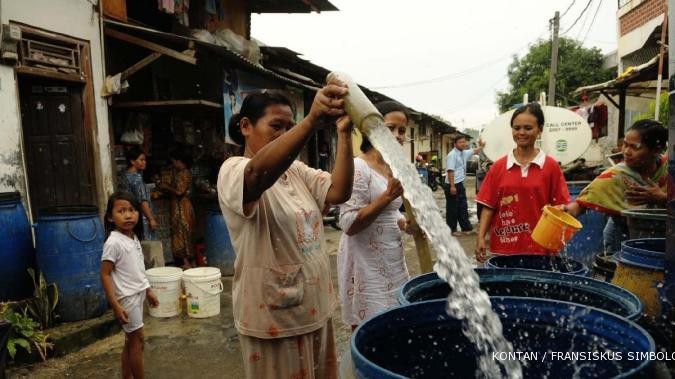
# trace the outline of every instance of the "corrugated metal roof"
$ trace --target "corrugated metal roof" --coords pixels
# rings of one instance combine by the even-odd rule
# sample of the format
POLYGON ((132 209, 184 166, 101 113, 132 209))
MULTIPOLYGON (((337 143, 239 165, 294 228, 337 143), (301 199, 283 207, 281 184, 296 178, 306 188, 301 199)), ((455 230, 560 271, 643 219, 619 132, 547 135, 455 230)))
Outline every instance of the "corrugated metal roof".
POLYGON ((133 34, 153 37, 160 40, 168 41, 184 45, 189 42, 194 42, 195 45, 213 52, 227 59, 233 63, 248 69, 297 87, 304 88, 314 91, 318 90, 318 88, 279 74, 260 65, 253 63, 245 57, 222 46, 202 41, 192 37, 182 36, 176 34, 168 33, 148 28, 111 20, 105 20, 105 25, 119 29, 123 29, 133 34))
MULTIPOLYGON (((580 95, 584 93, 603 92, 610 94, 614 94, 618 92, 620 88, 624 88, 636 94, 646 92, 642 87, 631 90, 630 84, 651 81, 655 81, 657 78, 658 63, 659 57, 656 56, 647 62, 641 65, 630 68, 616 78, 605 82, 577 88, 572 95, 580 95)), ((663 77, 667 79, 667 64, 664 64, 664 70, 663 77)))
POLYGON ((305 13, 327 11, 338 11, 338 8, 326 0, 287 0, 283 1, 273 0, 254 0, 249 2, 250 10, 253 13, 305 13))

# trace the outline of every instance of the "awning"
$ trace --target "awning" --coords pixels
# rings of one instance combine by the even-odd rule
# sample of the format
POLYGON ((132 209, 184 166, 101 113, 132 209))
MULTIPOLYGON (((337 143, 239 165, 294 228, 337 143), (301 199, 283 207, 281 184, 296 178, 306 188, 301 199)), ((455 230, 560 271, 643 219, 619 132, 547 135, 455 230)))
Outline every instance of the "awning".
POLYGON ((138 37, 143 37, 155 42, 163 42, 185 47, 191 42, 196 46, 211 51, 232 63, 241 67, 294 86, 315 91, 320 88, 312 86, 282 75, 252 62, 243 56, 226 48, 226 47, 206 42, 190 37, 182 36, 175 34, 163 32, 148 28, 106 19, 105 21, 105 27, 123 31, 138 37))
POLYGON ((618 57, 621 59, 643 48, 648 44, 650 40, 656 41, 660 39, 661 29, 665 15, 666 14, 662 14, 648 21, 639 27, 620 37, 618 43, 618 57))
MULTIPOLYGON (((577 88, 572 94, 576 96, 586 93, 596 93, 601 92, 605 94, 613 95, 617 94, 624 88, 627 96, 639 96, 644 93, 653 91, 655 88, 638 84, 657 80, 657 76, 659 56, 656 56, 647 62, 638 66, 630 67, 623 73, 616 78, 603 83, 596 84, 577 88)), ((667 78, 668 76, 666 63, 663 68, 663 77, 667 78)), ((664 57, 664 61, 667 61, 667 57, 664 57)))
POLYGON ((250 2, 250 13, 305 13, 327 11, 338 11, 338 8, 326 0, 288 0, 284 1, 272 0, 254 0, 250 2))

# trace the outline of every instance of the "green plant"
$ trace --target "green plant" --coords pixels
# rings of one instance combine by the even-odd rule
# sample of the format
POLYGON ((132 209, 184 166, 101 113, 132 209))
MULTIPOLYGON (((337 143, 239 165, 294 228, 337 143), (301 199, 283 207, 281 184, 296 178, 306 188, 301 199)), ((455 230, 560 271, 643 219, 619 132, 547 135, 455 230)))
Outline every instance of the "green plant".
MULTIPOLYGON (((667 126, 669 121, 669 95, 667 91, 663 91, 660 96, 659 113, 659 120, 663 125, 667 126)), ((655 112, 656 108, 656 99, 649 102, 648 108, 648 112, 639 114, 632 120, 633 122, 644 119, 654 119, 655 112)))
POLYGON ((34 288, 34 297, 27 300, 27 309, 33 318, 39 322, 42 330, 52 327, 54 323, 54 311, 58 303, 58 286, 54 283, 48 285, 41 271, 36 277, 36 272, 30 267, 28 271, 33 280, 34 288))
POLYGON ((10 356, 13 360, 17 352, 17 347, 21 347, 30 353, 32 350, 32 346, 36 348, 43 361, 47 359, 47 351, 53 347, 52 343, 48 342, 48 335, 38 329, 40 324, 32 319, 27 313, 27 309, 26 308, 20 313, 10 309, 6 309, 4 313, 4 318, 12 324, 12 328, 10 337, 7 343, 7 348, 10 356))

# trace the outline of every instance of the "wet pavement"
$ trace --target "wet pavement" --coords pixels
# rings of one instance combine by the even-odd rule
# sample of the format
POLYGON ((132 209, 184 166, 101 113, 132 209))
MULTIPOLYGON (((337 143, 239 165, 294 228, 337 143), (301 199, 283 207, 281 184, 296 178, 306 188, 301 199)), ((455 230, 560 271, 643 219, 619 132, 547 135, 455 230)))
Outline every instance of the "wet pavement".
MULTIPOLYGON (((243 367, 237 332, 233 325, 231 287, 232 276, 223 278, 224 290, 221 296, 221 310, 220 315, 205 319, 188 318, 185 314, 179 317, 164 319, 150 317, 146 312, 144 329, 146 338, 145 357, 146 378, 197 378, 201 379, 218 378, 239 378, 244 376, 243 367)), ((125 340, 122 332, 98 341, 77 352, 47 362, 19 368, 12 368, 8 373, 10 378, 116 378, 121 376, 120 355, 125 340)), ((346 352, 349 345, 350 327, 342 322, 339 307, 334 314, 335 330, 339 357, 346 352)), ((336 256, 341 231, 326 226, 326 240, 331 260, 334 282, 337 283, 336 256)), ((404 240, 406 259, 411 276, 421 274, 412 237, 406 236, 404 240)), ((469 177, 466 184, 470 215, 472 224, 476 224, 476 218, 474 177, 469 177)), ((472 260, 475 243, 475 235, 459 237, 459 241, 472 260)), ((445 200, 442 188, 438 190, 434 194, 442 214, 445 215, 445 200)))

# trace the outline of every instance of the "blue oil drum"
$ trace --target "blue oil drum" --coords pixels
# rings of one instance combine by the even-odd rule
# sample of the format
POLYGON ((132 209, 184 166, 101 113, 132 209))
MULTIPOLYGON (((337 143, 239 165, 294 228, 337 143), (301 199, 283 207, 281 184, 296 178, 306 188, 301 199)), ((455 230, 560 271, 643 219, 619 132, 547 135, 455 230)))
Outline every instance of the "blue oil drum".
POLYGON ((97 317, 105 312, 107 304, 100 279, 100 261, 102 254, 105 235, 96 206, 59 206, 41 209, 38 213, 36 243, 36 252, 38 265, 48 283, 56 283, 58 287, 59 301, 56 310, 62 321, 70 322, 97 317))
POLYGON ((0 295, 0 301, 20 300, 32 296, 33 285, 27 269, 35 266, 35 255, 30 226, 26 211, 22 204, 20 194, 15 192, 0 193, 0 240, 2 244, 0 251, 0 295))
POLYGON ((554 256, 525 254, 515 254, 511 255, 495 255, 485 262, 485 268, 516 268, 534 270, 557 272, 584 276, 589 273, 588 267, 579 261, 558 255, 554 256))
MULTIPOLYGON (((513 344, 513 351, 532 354, 521 358, 528 363, 522 366, 523 378, 554 378, 589 377, 605 378, 654 377, 654 366, 648 354, 656 355, 655 344, 651 336, 636 323, 606 311, 573 303, 535 298, 511 297, 491 297, 492 307, 501 320, 504 337, 513 344), (604 356, 585 355, 587 359, 567 357, 566 352, 591 354, 604 352, 604 356)), ((445 300, 431 300, 397 307, 374 316, 360 325, 351 336, 350 346, 355 378, 476 378, 478 352, 473 343, 464 334, 462 321, 448 315, 445 300)), ((496 352, 487 359, 511 359, 506 352, 496 352)))
MULTIPOLYGON (((556 300, 570 302, 593 307, 607 311, 631 320, 638 320, 643 310, 643 304, 637 296, 626 290, 615 285, 581 276, 562 273, 520 269, 496 269, 476 268, 475 270, 479 277, 481 289, 487 292, 489 296, 512 296, 556 300)), ((411 279, 402 286, 399 292, 399 303, 403 305, 427 300, 446 299, 451 290, 449 284, 434 272, 421 275, 411 279)))
MULTIPOLYGON (((577 218, 583 226, 573 237, 568 243, 565 250, 568 256, 582 263, 591 268, 596 256, 603 251, 603 231, 607 222, 607 216, 600 212, 589 209, 587 209, 585 213, 577 218)), ((570 195, 573 201, 590 182, 586 181, 571 181, 567 183, 570 195)))
POLYGON ((234 275, 234 269, 235 253, 231 242, 229 232, 224 217, 221 212, 221 210, 214 207, 209 209, 207 213, 207 218, 205 224, 205 231, 204 235, 205 245, 205 251, 208 267, 216 267, 220 269, 222 275, 234 275))

